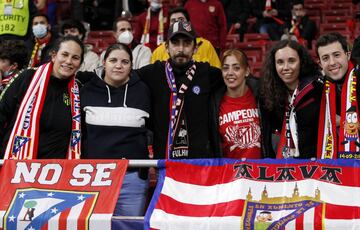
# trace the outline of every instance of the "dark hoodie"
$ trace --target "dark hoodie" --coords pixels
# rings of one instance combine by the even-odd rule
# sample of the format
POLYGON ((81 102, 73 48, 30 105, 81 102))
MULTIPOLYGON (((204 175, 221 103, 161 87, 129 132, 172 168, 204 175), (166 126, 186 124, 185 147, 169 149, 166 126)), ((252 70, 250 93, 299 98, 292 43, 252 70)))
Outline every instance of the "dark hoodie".
POLYGON ((107 159, 119 159, 123 158, 132 159, 144 159, 148 158, 147 141, 145 122, 145 118, 149 118, 150 106, 150 92, 146 85, 141 81, 137 75, 131 74, 130 79, 126 84, 118 88, 113 87, 105 83, 100 77, 96 76, 82 87, 80 92, 81 96, 81 107, 83 123, 82 122, 83 137, 82 158, 96 159, 100 158, 107 159))

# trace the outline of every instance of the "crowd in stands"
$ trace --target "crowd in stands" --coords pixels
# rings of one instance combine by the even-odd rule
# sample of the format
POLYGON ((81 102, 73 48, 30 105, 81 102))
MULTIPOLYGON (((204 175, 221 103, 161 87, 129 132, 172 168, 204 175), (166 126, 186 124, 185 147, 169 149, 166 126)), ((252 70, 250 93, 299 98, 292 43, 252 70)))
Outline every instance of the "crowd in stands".
MULTIPOLYGON (((359 90, 360 39, 354 39, 357 34, 356 2, 345 1, 342 9, 337 1, 289 0, 122 0, 111 4, 106 0, 83 1, 73 0, 67 9, 77 13, 67 18, 53 12, 57 1, 24 0, 22 5, 5 2, 0 2, 0 65, 1 92, 0 101, 0 158, 9 159, 123 159, 180 159, 225 157, 232 158, 317 158, 325 159, 360 158, 359 90), (348 20, 337 19, 334 5, 348 20)), ((138 168, 127 171, 114 215, 142 215, 148 189, 148 171, 138 168)))

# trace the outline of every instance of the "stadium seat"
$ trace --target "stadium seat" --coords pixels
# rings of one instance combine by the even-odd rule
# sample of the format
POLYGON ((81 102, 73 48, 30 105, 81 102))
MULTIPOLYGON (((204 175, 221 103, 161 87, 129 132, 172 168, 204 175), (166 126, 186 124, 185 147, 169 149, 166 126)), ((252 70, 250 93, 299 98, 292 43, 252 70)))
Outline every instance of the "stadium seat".
POLYGON ((269 41, 270 39, 268 34, 252 33, 245 33, 244 36, 244 42, 252 42, 254 41, 265 40, 269 41))
POLYGON ((106 38, 113 37, 113 31, 109 30, 105 30, 101 31, 90 31, 88 37, 91 38, 102 38, 100 39, 106 38))
POLYGON ((333 15, 325 15, 323 19, 323 22, 327 24, 338 23, 346 23, 347 21, 352 19, 352 16, 350 15, 335 16, 333 15))
POLYGON ((265 54, 267 41, 262 41, 260 42, 256 41, 254 42, 239 42, 235 44, 235 47, 245 52, 246 54, 246 51, 251 50, 256 51, 262 54, 262 55, 265 54))
POLYGON ((344 35, 350 34, 350 32, 346 23, 332 23, 330 24, 322 24, 320 27, 320 34, 322 34, 330 32, 338 32, 344 35))

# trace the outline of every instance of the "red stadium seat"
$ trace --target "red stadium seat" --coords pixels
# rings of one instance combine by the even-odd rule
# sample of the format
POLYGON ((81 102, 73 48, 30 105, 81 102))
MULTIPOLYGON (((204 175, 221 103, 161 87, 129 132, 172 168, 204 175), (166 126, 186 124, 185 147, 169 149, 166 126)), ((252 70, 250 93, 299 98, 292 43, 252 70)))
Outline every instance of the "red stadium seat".
POLYGON ((343 33, 345 34, 350 32, 348 28, 346 23, 333 23, 329 24, 321 24, 320 29, 320 34, 331 32, 338 32, 343 34, 343 33))
POLYGON ((244 36, 244 42, 252 42, 254 41, 265 40, 269 41, 270 39, 268 34, 252 33, 245 33, 244 36))
POLYGON ((100 39, 106 38, 113 37, 113 31, 109 30, 105 30, 101 31, 90 31, 88 35, 89 38, 102 38, 100 39))
POLYGON ((332 16, 328 15, 323 18, 324 23, 328 24, 337 23, 346 23, 347 21, 352 19, 352 16, 350 15, 335 16, 331 15, 332 16))

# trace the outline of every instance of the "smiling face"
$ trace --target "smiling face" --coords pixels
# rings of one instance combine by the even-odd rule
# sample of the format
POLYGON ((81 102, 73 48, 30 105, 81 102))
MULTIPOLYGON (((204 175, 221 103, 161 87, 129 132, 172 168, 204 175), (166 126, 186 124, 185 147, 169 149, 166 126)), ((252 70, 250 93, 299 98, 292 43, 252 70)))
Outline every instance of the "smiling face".
POLYGON ((65 41, 60 44, 60 47, 58 51, 52 55, 53 69, 52 75, 59 79, 67 79, 74 75, 79 68, 81 63, 81 59, 82 51, 81 47, 74 41, 65 41))
POLYGON ((334 80, 338 80, 342 79, 345 75, 348 69, 348 66, 349 54, 345 52, 340 43, 336 41, 336 42, 323 46, 318 47, 318 53, 320 60, 320 64, 326 76, 327 76, 334 80))
POLYGON ((245 78, 250 72, 249 67, 241 63, 235 55, 229 55, 224 59, 222 67, 222 73, 224 81, 229 91, 230 90, 237 90, 241 89, 243 90, 245 86, 245 78))
POLYGON ((119 87, 123 85, 129 80, 131 68, 132 63, 131 63, 129 54, 126 51, 118 49, 114 49, 116 50, 111 51, 106 59, 103 64, 105 69, 105 74, 104 81, 108 84, 114 87, 119 87))
POLYGON ((300 59, 298 54, 297 51, 287 46, 283 48, 278 50, 275 54, 275 65, 277 73, 281 80, 284 82, 288 89, 293 90, 297 87, 299 81, 300 65, 300 59))

